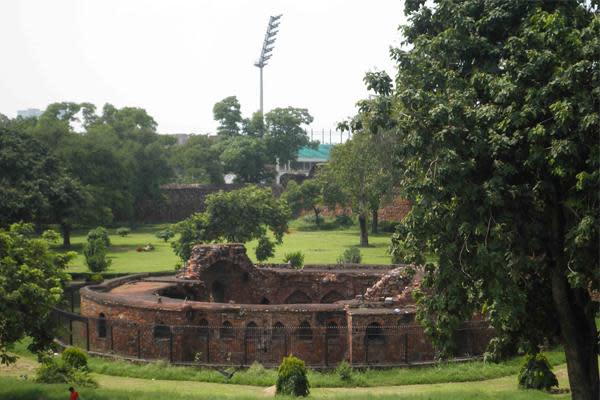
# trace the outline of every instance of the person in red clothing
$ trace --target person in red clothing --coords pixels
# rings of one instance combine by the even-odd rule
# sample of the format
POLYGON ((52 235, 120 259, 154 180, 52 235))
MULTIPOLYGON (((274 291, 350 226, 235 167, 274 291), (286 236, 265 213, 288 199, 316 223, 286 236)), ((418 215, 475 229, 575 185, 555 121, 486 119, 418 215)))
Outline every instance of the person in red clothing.
POLYGON ((79 400, 80 398, 78 393, 73 387, 69 387, 70 396, 70 400, 79 400))

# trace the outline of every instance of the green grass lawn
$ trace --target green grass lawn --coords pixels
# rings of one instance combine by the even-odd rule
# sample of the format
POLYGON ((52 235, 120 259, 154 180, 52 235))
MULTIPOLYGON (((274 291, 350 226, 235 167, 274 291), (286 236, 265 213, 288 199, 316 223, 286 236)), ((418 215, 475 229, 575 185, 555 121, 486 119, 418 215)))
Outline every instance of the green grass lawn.
MULTIPOLYGON (((157 231, 165 228, 165 225, 147 225, 137 229, 126 237, 117 236, 114 229, 109 230, 111 242, 108 255, 113 262, 108 272, 129 272, 133 273, 144 272, 172 271, 180 260, 173 252, 169 243, 164 242, 154 236, 157 231), (136 249, 150 243, 156 248, 153 252, 137 252, 136 249)), ((309 231, 300 221, 293 221, 290 225, 290 233, 285 235, 282 245, 277 246, 275 256, 266 262, 281 263, 286 252, 302 251, 305 255, 305 264, 334 263, 344 250, 358 244, 359 240, 358 228, 352 227, 347 229, 327 230, 320 231, 316 230, 309 231)), ((364 263, 390 264, 390 258, 387 252, 390 234, 378 234, 369 236, 370 248, 360 248, 364 263)), ((87 232, 76 231, 71 237, 72 250, 78 253, 77 257, 71 262, 70 272, 87 272, 82 251, 87 232)), ((256 261, 254 253, 257 241, 247 243, 248 254, 252 260, 256 261)))
MULTIPOLYGON (((534 399, 568 399, 568 394, 553 395, 542 392, 518 389, 515 375, 481 381, 435 383, 431 384, 410 384, 390 386, 376 386, 353 388, 319 388, 314 375, 310 375, 309 380, 312 386, 310 398, 339 400, 370 399, 448 399, 452 400, 465 399, 534 399)), ((162 378, 150 379, 122 376, 113 376, 95 371, 92 367, 94 377, 101 386, 97 389, 78 388, 83 399, 109 400, 144 399, 164 399, 177 400, 200 399, 250 399, 271 397, 273 393, 272 387, 202 382, 187 380, 177 380, 162 378)), ((15 365, 7 366, 0 366, 0 399, 31 400, 56 400, 66 398, 68 384, 39 384, 32 381, 38 364, 30 355, 19 359, 15 365)), ((565 367, 563 363, 555 369, 561 388, 568 388, 565 367)), ((401 375, 408 370, 373 371, 373 375, 384 371, 388 374, 401 375)), ((437 371, 435 367, 428 367, 433 372, 437 371)))
MULTIPOLYGON (((334 371, 324 372, 309 370, 309 380, 313 388, 372 387, 436 384, 484 381, 518 374, 524 357, 514 357, 501 363, 486 363, 482 361, 475 361, 460 363, 448 363, 430 366, 406 368, 374 369, 354 371, 351 382, 342 381, 334 371)), ((140 364, 91 356, 87 362, 92 372, 100 375, 151 380, 199 382, 268 387, 275 384, 278 372, 274 369, 266 369, 259 364, 255 364, 248 369, 238 371, 228 380, 215 369, 174 366, 164 361, 140 364)), ((23 363, 27 364, 35 361, 35 357, 26 349, 30 341, 26 340, 15 345, 11 351, 20 356, 23 363)), ((561 347, 545 353, 551 365, 557 366, 565 363, 565 356, 561 347)))

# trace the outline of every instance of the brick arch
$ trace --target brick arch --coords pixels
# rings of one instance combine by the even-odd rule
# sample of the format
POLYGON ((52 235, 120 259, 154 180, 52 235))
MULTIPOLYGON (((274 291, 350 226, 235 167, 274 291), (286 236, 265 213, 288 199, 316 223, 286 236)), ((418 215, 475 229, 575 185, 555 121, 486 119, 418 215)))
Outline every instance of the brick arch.
POLYGON ((307 304, 312 303, 312 300, 307 294, 300 290, 297 290, 288 296, 284 302, 286 304, 307 304))
POLYGON ((338 292, 335 290, 331 290, 326 294, 322 297, 320 302, 324 304, 331 304, 336 302, 337 301, 344 300, 344 296, 343 296, 338 292))

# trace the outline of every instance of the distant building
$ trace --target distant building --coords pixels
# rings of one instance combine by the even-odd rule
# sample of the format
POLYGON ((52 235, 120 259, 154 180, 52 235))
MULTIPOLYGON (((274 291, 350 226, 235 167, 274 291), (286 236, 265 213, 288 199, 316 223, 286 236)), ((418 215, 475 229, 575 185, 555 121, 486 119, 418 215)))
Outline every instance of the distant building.
POLYGON ((18 117, 27 118, 31 118, 33 117, 38 118, 41 114, 42 116, 43 111, 40 110, 35 108, 29 108, 25 110, 21 110, 17 111, 17 115, 18 117))
POLYGON ((287 175, 303 175, 307 177, 311 175, 317 165, 324 164, 329 162, 330 152, 333 145, 329 144, 319 144, 318 148, 303 147, 299 150, 297 159, 284 165, 276 164, 276 183, 280 185, 282 176, 287 175))

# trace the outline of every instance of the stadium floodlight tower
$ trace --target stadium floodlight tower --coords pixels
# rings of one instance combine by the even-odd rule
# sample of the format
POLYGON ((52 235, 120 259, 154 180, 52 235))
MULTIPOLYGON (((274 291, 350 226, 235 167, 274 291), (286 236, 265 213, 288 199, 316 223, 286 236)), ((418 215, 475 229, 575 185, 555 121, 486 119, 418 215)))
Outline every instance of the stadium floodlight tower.
POLYGON ((263 67, 267 65, 267 61, 271 58, 276 35, 279 31, 277 29, 280 23, 278 22, 282 15, 270 16, 269 21, 260 56, 258 60, 254 65, 260 69, 260 112, 264 119, 263 100, 263 67))

